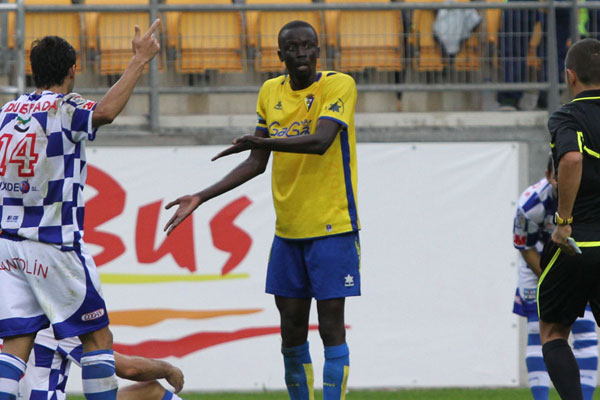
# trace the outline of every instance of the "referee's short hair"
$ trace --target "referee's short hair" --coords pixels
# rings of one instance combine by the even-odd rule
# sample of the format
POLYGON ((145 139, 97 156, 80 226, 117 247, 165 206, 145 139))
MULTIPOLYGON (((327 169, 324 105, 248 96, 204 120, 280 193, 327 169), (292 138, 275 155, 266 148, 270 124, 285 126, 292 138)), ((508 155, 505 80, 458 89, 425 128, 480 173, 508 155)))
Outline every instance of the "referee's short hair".
POLYGON ((571 46, 566 56, 565 64, 567 69, 573 70, 582 84, 587 85, 591 85, 600 84, 600 41, 589 38, 580 41, 571 46))

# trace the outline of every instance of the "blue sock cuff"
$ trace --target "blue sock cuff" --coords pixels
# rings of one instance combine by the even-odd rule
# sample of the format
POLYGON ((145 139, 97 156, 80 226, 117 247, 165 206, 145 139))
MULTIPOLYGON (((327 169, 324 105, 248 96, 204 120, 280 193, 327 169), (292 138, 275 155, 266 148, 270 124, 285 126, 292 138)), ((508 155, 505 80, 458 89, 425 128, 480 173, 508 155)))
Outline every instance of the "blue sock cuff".
POLYGON ((105 354, 114 355, 114 351, 113 350, 101 349, 102 350, 90 351, 92 352, 83 353, 81 357, 86 357, 100 355, 105 354))
POLYGON ((281 350, 282 354, 286 357, 297 357, 302 356, 308 353, 309 353, 309 343, 308 341, 303 344, 298 346, 292 347, 282 347, 281 350))
POLYGON ((325 346, 324 350, 325 358, 328 359, 339 358, 349 356, 349 349, 346 342, 342 344, 337 346, 325 346))
POLYGON ((166 390, 164 395, 161 400, 171 400, 173 397, 173 393, 168 390, 166 390))

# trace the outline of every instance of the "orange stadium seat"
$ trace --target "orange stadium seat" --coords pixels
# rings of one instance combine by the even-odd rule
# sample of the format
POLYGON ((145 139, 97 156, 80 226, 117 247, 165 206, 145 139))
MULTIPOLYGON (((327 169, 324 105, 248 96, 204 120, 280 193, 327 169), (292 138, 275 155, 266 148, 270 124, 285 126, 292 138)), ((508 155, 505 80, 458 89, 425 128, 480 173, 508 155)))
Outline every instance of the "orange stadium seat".
POLYGON ((207 70, 232 71, 240 71, 244 69, 244 54, 242 16, 240 12, 191 12, 181 13, 179 25, 179 44, 178 49, 180 53, 177 59, 177 68, 180 73, 201 73, 207 70))
MULTIPOLYGON (((101 75, 121 74, 128 64, 132 57, 131 42, 134 33, 133 26, 138 24, 143 32, 149 28, 149 12, 99 12, 86 14, 86 35, 88 48, 97 51, 99 56, 98 71, 101 75)), ((107 5, 126 4, 130 5, 143 4, 147 5, 149 0, 85 0, 86 5, 107 5)))
MULTIPOLYGON (((336 57, 336 68, 345 71, 356 71, 368 68, 377 68, 383 70, 402 70, 402 53, 401 35, 403 31, 402 18, 400 11, 363 11, 347 10, 345 11, 327 11, 325 15, 326 21, 327 44, 338 51, 338 57, 336 57)), ((389 3, 389 0, 325 0, 326 3, 389 3)))
POLYGON ((402 69, 402 60, 403 52, 401 39, 402 27, 402 17, 400 11, 342 11, 339 16, 338 45, 339 55, 336 59, 337 68, 343 71, 351 71, 362 70, 366 68, 376 68, 380 70, 389 70, 398 71, 402 69))
MULTIPOLYGON (((47 35, 54 35, 62 37, 70 43, 74 48, 77 54, 77 70, 81 70, 82 31, 81 27, 80 18, 78 13, 49 13, 27 12, 25 18, 25 50, 26 54, 25 67, 27 75, 32 73, 29 57, 33 41, 47 35)), ((8 13, 7 30, 8 34, 7 41, 8 48, 15 48, 15 13, 8 13)), ((71 5, 71 0, 26 0, 25 5, 71 5)), ((14 4, 14 0, 8 1, 14 4)))
MULTIPOLYGON (((421 71, 439 71, 443 70, 445 63, 442 57, 442 51, 433 34, 433 26, 435 19, 435 10, 414 10, 412 17, 411 33, 408 40, 415 50, 415 56, 413 60, 413 65, 416 70, 421 71)), ((479 40, 476 33, 473 33, 470 38, 463 43, 459 52, 454 59, 454 69, 464 71, 471 71, 480 69, 480 51, 479 40)), ((421 2, 424 0, 404 0, 407 2, 421 2)), ((456 0, 467 2, 470 0, 456 0)), ((441 0, 429 0, 437 2, 441 0)))
MULTIPOLYGON (((321 13, 317 11, 261 11, 256 13, 248 12, 246 15, 246 20, 248 32, 248 42, 256 49, 255 62, 255 70, 263 72, 276 72, 284 70, 284 66, 279 59, 277 53, 278 47, 277 38, 279 31, 283 25, 293 20, 303 20, 311 24, 315 29, 320 38, 324 31, 321 13)), ((281 4, 283 1, 261 0, 246 0, 246 4, 281 4)), ((321 48, 321 52, 317 67, 319 70, 326 55, 325 49, 321 48)), ((310 0, 290 0, 285 3, 310 3, 310 0)))
MULTIPOLYGON (((435 40, 433 32, 433 25, 435 18, 435 12, 431 10, 418 9, 413 11, 412 16, 412 22, 408 42, 412 47, 414 51, 413 66, 417 71, 442 71, 444 67, 442 56, 441 48, 435 40)), ((423 0, 405 0, 405 2, 423 2, 423 0)))

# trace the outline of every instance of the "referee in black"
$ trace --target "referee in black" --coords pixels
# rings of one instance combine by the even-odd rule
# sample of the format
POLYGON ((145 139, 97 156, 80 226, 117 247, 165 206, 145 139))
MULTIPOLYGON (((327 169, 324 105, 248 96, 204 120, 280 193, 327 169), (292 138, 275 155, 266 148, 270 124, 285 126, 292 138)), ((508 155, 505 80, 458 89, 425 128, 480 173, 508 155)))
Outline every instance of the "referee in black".
POLYGON ((566 79, 569 90, 574 99, 554 113, 549 119, 548 126, 550 132, 553 159, 558 181, 558 210, 555 215, 557 227, 542 253, 541 264, 543 271, 538 284, 538 311, 540 322, 540 333, 545 364, 549 374, 561 398, 565 400, 582 400, 579 367, 567 341, 571 326, 578 316, 583 316, 586 304, 590 303, 596 321, 600 321, 600 42, 594 39, 585 39, 571 46, 566 57, 566 79), (568 238, 573 238, 575 245, 569 243, 568 238))

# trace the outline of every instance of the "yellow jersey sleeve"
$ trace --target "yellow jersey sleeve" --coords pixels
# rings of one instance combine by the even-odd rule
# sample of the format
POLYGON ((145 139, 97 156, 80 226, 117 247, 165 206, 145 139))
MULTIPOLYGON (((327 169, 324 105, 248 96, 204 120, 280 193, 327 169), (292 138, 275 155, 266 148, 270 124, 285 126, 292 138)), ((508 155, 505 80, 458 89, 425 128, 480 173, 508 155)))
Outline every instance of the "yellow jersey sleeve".
POLYGON ((340 73, 330 73, 332 76, 327 76, 323 93, 323 97, 322 108, 318 118, 324 118, 331 119, 341 124, 346 128, 350 125, 353 119, 355 106, 357 97, 357 92, 356 85, 353 78, 348 75, 340 73))

